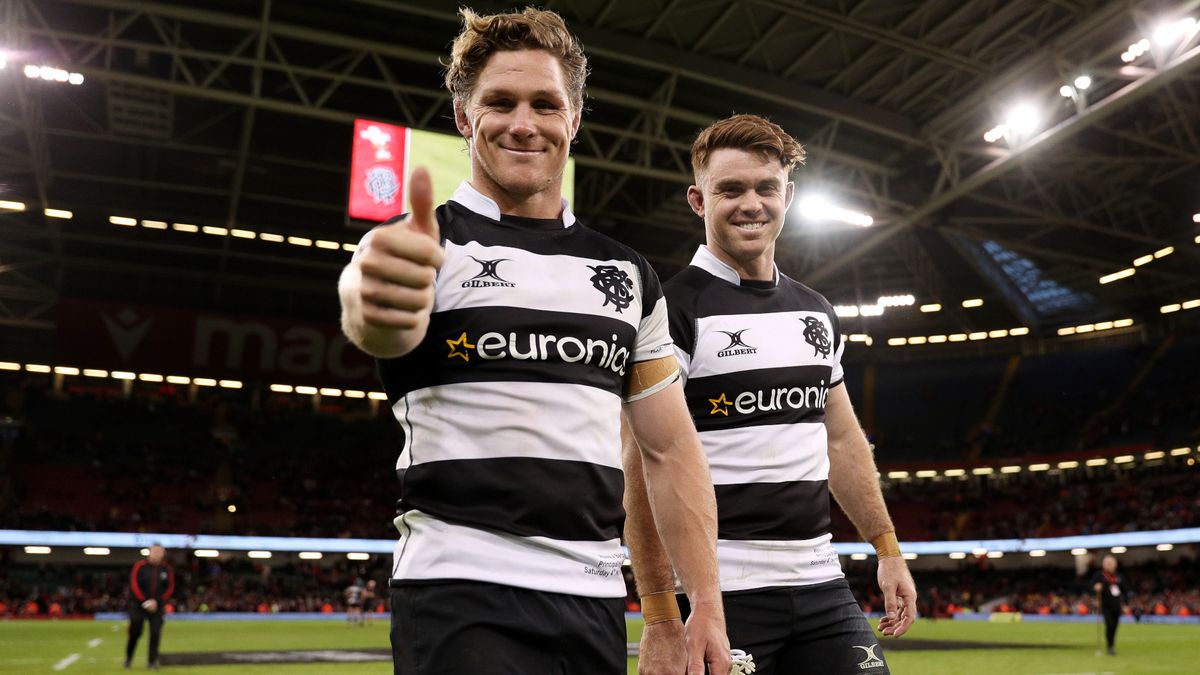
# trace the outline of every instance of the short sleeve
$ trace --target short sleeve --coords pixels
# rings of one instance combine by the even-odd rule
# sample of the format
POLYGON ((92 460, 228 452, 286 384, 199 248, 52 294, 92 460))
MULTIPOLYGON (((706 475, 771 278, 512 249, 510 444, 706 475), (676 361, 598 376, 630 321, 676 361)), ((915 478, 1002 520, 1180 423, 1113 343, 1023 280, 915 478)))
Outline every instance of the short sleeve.
POLYGON ((659 359, 673 354, 671 335, 668 326, 668 311, 661 284, 653 268, 639 255, 636 260, 642 282, 642 316, 639 324, 632 361, 639 362, 659 359))

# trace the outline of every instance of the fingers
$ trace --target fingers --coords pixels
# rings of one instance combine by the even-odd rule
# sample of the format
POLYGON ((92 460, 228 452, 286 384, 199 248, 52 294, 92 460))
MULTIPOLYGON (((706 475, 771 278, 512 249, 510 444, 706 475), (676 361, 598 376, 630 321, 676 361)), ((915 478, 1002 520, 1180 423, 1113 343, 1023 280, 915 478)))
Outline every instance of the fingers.
POLYGON ((707 661, 709 668, 709 672, 713 674, 723 674, 730 673, 732 669, 732 664, 730 651, 727 645, 723 648, 716 644, 710 642, 708 646, 707 661))
POLYGON ((417 167, 411 174, 409 188, 412 224, 416 230, 431 237, 436 241, 439 237, 439 227, 434 216, 432 182, 426 167, 417 167))
POLYGON ((427 265, 438 269, 442 265, 444 252, 437 238, 414 230, 414 214, 410 215, 394 225, 378 228, 372 236, 369 253, 364 257, 364 262, 371 257, 377 259, 391 257, 422 265, 427 265))
POLYGON ((904 588, 903 599, 904 603, 901 612, 901 620, 894 633, 894 637, 899 637, 905 634, 913 624, 917 616, 915 587, 904 588))

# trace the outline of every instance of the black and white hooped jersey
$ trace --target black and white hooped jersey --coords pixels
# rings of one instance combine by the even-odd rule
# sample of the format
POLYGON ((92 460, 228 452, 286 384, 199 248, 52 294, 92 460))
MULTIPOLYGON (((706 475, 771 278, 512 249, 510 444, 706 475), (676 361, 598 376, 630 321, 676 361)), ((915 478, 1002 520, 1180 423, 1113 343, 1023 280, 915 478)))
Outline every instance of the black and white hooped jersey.
POLYGON ((828 391, 842 382, 841 355, 844 347, 837 318, 830 304, 820 294, 777 272, 772 282, 742 281, 737 273, 702 245, 689 266, 664 285, 676 355, 684 375, 687 402, 707 455, 718 504, 718 554, 723 592, 820 583, 844 576, 831 541, 828 484, 829 461, 824 412, 828 391))
POLYGON ((435 302, 426 339, 412 352, 400 358, 379 360, 380 374, 404 439, 397 465, 401 486, 393 578, 405 582, 463 579, 590 597, 623 597, 621 533, 624 482, 620 442, 620 414, 625 383, 634 363, 672 355, 663 289, 650 265, 632 249, 577 223, 565 204, 562 221, 502 217, 495 203, 465 183, 436 211, 446 258, 435 283, 435 302))

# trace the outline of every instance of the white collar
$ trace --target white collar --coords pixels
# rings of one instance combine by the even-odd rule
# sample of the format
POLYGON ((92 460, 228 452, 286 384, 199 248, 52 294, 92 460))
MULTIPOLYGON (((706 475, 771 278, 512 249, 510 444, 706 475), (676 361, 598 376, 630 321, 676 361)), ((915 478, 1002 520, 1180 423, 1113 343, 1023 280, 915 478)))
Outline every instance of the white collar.
MULTIPOLYGON (((450 199, 478 214, 497 221, 501 219, 501 211, 496 202, 473 187, 469 182, 464 180, 454 192, 450 199)), ((562 199, 562 220, 565 227, 570 227, 577 221, 570 209, 566 199, 562 199)))
MULTIPOLYGON (((700 245, 690 264, 704 270, 713 275, 735 285, 742 285, 742 280, 737 271, 714 255, 706 245, 700 245)), ((780 277, 777 265, 773 265, 773 275, 774 285, 778 286, 780 277)))

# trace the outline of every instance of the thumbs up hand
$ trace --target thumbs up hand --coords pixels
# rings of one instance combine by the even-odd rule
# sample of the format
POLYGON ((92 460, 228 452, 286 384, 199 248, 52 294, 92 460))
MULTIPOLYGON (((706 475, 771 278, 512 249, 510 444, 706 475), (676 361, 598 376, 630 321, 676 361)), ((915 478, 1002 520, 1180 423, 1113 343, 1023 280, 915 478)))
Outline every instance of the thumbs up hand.
POLYGON ((431 179, 425 167, 417 167, 410 176, 410 198, 412 211, 400 221, 375 229, 365 250, 343 273, 340 288, 343 311, 343 327, 348 337, 367 352, 380 357, 398 356, 410 351, 424 338, 434 301, 434 281, 445 256, 434 211, 431 179))

